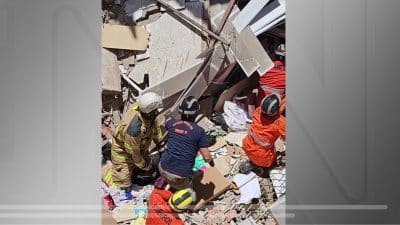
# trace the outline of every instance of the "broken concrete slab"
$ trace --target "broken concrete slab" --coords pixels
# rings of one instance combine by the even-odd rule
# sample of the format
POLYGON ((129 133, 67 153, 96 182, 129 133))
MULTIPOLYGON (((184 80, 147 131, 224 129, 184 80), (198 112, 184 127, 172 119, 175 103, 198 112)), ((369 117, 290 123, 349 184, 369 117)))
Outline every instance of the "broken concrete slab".
POLYGON ((127 26, 119 25, 103 24, 102 35, 102 47, 107 48, 115 49, 134 50, 139 50, 143 51, 147 49, 149 40, 149 34, 144 27, 140 26, 127 26))
MULTIPOLYGON (((150 87, 154 86, 178 74, 184 70, 202 61, 201 59, 196 59, 196 56, 202 51, 202 40, 200 35, 195 31, 189 27, 181 23, 168 13, 163 13, 158 19, 147 24, 146 28, 151 34, 151 39, 149 45, 149 47, 146 52, 150 57, 146 57, 146 60, 139 60, 139 55, 137 55, 137 62, 134 67, 130 76, 133 80, 138 81, 142 79, 143 74, 149 74, 150 87)), ((185 9, 181 11, 183 13, 201 23, 201 21, 203 10, 201 2, 188 2, 185 9)), ((178 78, 175 82, 180 83, 178 78)))
POLYGON ((158 94, 163 98, 167 98, 173 95, 182 90, 189 85, 189 83, 193 78, 197 71, 199 70, 202 63, 198 62, 199 63, 195 64, 171 77, 154 85, 150 85, 150 87, 142 91, 142 94, 149 92, 154 92, 158 94))
POLYGON ((102 67, 101 74, 102 88, 104 91, 119 92, 121 91, 121 81, 120 72, 118 67, 117 58, 115 54, 109 50, 107 49, 102 48, 102 67))
POLYGON ((257 69, 258 74, 261 76, 265 74, 268 71, 273 68, 274 64, 262 45, 248 25, 243 31, 239 33, 238 38, 242 40, 242 42, 246 42, 246 47, 252 54, 254 58, 260 66, 257 69))

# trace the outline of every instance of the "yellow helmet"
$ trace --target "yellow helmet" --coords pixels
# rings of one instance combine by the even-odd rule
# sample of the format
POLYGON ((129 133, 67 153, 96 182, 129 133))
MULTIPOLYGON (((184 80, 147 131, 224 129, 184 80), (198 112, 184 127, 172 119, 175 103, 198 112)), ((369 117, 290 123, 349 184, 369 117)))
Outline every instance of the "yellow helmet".
POLYGON ((170 197, 168 202, 170 207, 175 211, 177 212, 181 212, 186 209, 189 208, 192 203, 196 201, 196 195, 193 189, 189 188, 185 188, 187 189, 183 189, 176 192, 170 197))

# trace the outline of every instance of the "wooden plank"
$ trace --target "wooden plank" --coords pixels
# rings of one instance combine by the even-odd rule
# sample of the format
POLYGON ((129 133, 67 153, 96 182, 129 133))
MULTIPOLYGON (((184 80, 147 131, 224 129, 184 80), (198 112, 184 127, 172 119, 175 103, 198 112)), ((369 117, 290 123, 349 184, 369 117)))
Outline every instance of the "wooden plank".
POLYGON ((207 203, 217 197, 231 187, 232 182, 228 180, 214 167, 210 167, 205 171, 203 175, 195 178, 193 182, 193 187, 196 193, 197 199, 195 204, 194 211, 196 211, 203 207, 207 203))
POLYGON ((102 47, 116 49, 136 50, 143 51, 147 49, 148 45, 149 34, 144 27, 138 26, 127 26, 119 25, 103 24, 102 35, 102 47))
POLYGON ((247 3, 247 4, 242 10, 237 17, 233 20, 233 24, 237 32, 240 33, 257 15, 270 0, 252 0, 247 3))

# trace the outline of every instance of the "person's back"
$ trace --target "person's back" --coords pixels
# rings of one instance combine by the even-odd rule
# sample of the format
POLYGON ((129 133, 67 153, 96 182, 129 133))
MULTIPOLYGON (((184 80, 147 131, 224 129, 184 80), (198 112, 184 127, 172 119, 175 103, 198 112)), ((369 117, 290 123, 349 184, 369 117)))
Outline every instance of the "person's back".
POLYGON ((167 150, 162 156, 160 161, 159 168, 161 175, 170 185, 174 189, 179 190, 193 186, 192 185, 192 177, 193 173, 192 171, 197 153, 200 152, 206 162, 208 162, 211 166, 215 166, 208 148, 208 139, 203 128, 194 123, 198 111, 200 107, 197 100, 192 95, 183 100, 180 106, 181 120, 177 120, 173 118, 167 120, 166 125, 165 125, 168 132, 167 137, 167 150))
POLYGON ((167 151, 163 155, 161 159, 161 167, 166 170, 180 176, 184 177, 188 177, 192 176, 192 170, 195 160, 196 155, 200 148, 208 148, 208 140, 205 132, 203 128, 194 123, 187 121, 172 119, 166 122, 166 127, 168 134, 167 151))

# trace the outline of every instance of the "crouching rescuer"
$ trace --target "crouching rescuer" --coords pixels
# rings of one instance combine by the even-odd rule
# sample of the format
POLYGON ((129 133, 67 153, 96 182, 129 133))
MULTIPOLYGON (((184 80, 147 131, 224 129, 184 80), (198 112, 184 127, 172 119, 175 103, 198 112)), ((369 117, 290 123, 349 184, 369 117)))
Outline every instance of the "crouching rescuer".
POLYGON ((179 111, 181 115, 181 120, 177 120, 174 118, 168 118, 165 125, 168 132, 167 150, 162 156, 159 166, 159 170, 161 175, 169 184, 172 189, 180 190, 192 187, 192 179, 193 173, 192 169, 194 165, 196 156, 198 152, 203 156, 204 160, 214 167, 214 163, 207 145, 209 145, 207 136, 203 128, 194 123, 200 107, 197 99, 192 96, 189 96, 183 100, 179 107, 179 111))
POLYGON ((258 176, 265 176, 270 169, 276 165, 277 154, 275 148, 275 141, 280 137, 285 140, 286 136, 285 125, 286 127, 286 120, 280 113, 281 100, 279 94, 271 94, 263 99, 259 107, 255 111, 253 115, 253 122, 248 131, 248 135, 243 140, 243 148, 250 161, 242 165, 240 169, 242 173, 247 173, 253 170, 258 176))
POLYGON ((115 187, 122 189, 129 189, 132 184, 132 177, 134 169, 149 171, 152 167, 149 156, 149 148, 152 140, 156 143, 157 147, 160 147, 166 135, 165 132, 165 128, 156 123, 156 118, 162 106, 162 100, 160 96, 154 93, 150 92, 140 96, 138 102, 134 104, 132 108, 125 118, 120 123, 117 127, 113 136, 111 155, 113 165, 112 166, 112 182, 115 187))

